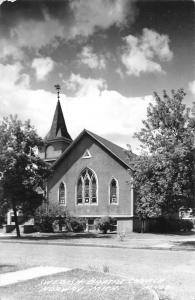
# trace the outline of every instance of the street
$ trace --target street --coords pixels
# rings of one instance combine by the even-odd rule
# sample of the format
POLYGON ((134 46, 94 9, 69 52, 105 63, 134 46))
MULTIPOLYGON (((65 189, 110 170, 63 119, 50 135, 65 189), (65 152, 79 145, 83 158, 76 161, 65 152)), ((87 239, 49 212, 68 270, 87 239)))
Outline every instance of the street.
POLYGON ((195 252, 191 251, 177 251, 161 250, 129 249, 104 248, 96 247, 85 247, 57 245, 49 245, 14 243, 1 242, 0 245, 1 252, 0 257, 0 264, 17 264, 31 266, 52 266, 73 268, 96 269, 102 271, 104 266, 108 266, 110 274, 116 274, 126 277, 131 280, 139 280, 144 283, 162 286, 168 290, 171 294, 175 294, 181 297, 180 299, 195 299, 195 252))

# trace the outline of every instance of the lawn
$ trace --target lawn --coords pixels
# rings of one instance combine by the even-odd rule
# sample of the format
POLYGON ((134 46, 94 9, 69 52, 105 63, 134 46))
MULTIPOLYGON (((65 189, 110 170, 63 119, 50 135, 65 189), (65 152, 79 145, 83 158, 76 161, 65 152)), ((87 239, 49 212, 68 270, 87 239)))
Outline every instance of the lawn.
MULTIPOLYGON (((104 299, 109 300, 133 300, 136 293, 143 287, 141 283, 130 281, 126 279, 106 273, 88 270, 75 269, 68 272, 28 281, 23 283, 16 284, 0 288, 1 299, 29 299, 27 300, 36 299, 56 299, 79 300, 100 300, 104 299)), ((156 289, 161 300, 167 300, 171 299, 167 295, 166 296, 162 286, 161 289, 156 289)))
POLYGON ((14 271, 20 270, 26 268, 25 266, 19 265, 21 266, 17 265, 5 264, 0 264, 0 274, 5 273, 12 272, 16 272, 14 271))

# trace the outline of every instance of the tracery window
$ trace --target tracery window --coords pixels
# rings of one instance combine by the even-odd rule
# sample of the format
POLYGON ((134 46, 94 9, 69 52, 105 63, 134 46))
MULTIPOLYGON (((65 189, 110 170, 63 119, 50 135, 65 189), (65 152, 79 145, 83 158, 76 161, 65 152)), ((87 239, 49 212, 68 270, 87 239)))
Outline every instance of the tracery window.
POLYGON ((110 183, 110 204, 117 204, 118 202, 118 184, 116 180, 117 179, 112 178, 111 182, 110 183))
POLYGON ((80 175, 77 184, 77 204, 96 204, 97 202, 97 182, 96 177, 93 171, 87 168, 83 170, 80 175))
POLYGON ((59 188, 59 203, 60 205, 65 204, 65 186, 63 182, 61 182, 59 188))

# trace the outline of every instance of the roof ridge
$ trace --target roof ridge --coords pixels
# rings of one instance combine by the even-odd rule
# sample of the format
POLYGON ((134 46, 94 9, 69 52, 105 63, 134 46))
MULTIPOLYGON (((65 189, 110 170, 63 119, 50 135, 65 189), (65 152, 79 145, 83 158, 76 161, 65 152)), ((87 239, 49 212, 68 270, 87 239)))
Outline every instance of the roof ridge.
POLYGON ((111 141, 105 138, 100 136, 95 133, 92 132, 88 130, 86 130, 88 133, 98 137, 101 139, 106 141, 114 145, 115 146, 116 146, 121 149, 124 150, 128 150, 124 148, 115 143, 114 143, 111 141))
POLYGON ((108 151, 117 159, 122 163, 126 165, 126 167, 131 168, 130 163, 128 160, 128 155, 124 152, 129 151, 126 149, 121 147, 116 144, 113 143, 108 140, 105 139, 86 129, 84 129, 68 147, 54 164, 53 166, 55 167, 74 146, 82 137, 85 133, 87 134, 98 143, 108 151))

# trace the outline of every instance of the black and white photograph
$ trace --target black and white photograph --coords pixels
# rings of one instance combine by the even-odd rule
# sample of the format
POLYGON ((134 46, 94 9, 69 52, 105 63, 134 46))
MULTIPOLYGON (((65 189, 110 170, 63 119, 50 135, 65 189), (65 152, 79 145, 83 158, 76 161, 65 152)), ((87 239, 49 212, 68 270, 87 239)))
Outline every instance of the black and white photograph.
POLYGON ((0 300, 35 300, 40 299, 95 300, 195 300, 195 1, 191 0, 0 0, 0 300))

